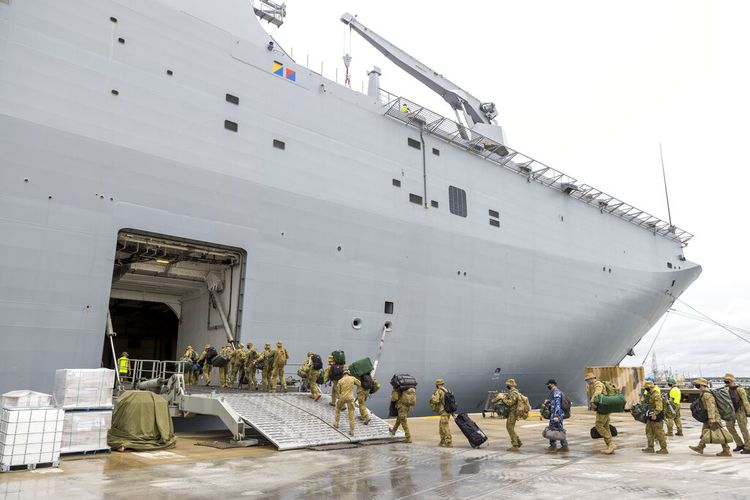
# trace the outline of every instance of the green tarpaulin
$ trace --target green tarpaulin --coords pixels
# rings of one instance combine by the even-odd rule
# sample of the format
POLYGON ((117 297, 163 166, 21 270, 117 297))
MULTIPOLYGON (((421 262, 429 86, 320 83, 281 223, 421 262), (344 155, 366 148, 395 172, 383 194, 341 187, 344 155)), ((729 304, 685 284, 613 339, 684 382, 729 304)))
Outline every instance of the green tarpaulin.
POLYGON ((149 391, 125 391, 117 400, 113 413, 111 428, 108 433, 108 444, 112 449, 151 450, 163 449, 174 447, 176 440, 174 433, 172 420, 169 414, 167 403, 164 399, 149 391))

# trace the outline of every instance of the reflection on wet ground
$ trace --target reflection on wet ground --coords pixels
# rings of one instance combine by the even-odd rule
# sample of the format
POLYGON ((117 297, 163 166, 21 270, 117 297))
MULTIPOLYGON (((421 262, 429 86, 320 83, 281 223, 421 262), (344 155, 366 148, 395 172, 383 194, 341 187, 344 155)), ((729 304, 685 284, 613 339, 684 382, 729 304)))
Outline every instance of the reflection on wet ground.
POLYGON ((587 438, 594 416, 582 409, 567 423, 571 447, 569 454, 545 453, 546 442, 540 437, 544 424, 536 419, 519 423, 518 431, 525 444, 521 453, 506 452, 507 440, 503 420, 475 418, 490 438, 489 446, 472 450, 454 426, 454 449, 437 448, 437 419, 427 418, 411 420, 415 444, 396 443, 322 452, 306 450, 279 452, 267 447, 221 450, 195 445, 196 441, 217 438, 206 434, 181 435, 176 449, 158 453, 116 454, 64 461, 61 468, 0 475, 0 494, 6 498, 170 498, 245 497, 271 499, 322 498, 384 499, 389 498, 517 498, 522 495, 534 498, 578 498, 584 495, 624 498, 702 498, 712 496, 724 498, 750 498, 750 456, 737 454, 730 458, 719 458, 708 451, 701 457, 686 448, 698 440, 699 428, 696 422, 686 419, 686 437, 670 438, 670 456, 643 455, 644 427, 625 414, 612 419, 620 432, 616 455, 609 457, 598 453, 603 444, 587 438))

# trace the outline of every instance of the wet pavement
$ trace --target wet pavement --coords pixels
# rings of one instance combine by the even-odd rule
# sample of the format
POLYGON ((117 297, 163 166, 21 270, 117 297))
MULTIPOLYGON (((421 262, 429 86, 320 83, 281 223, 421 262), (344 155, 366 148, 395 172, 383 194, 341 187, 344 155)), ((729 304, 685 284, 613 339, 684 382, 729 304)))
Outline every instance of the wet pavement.
POLYGON ((437 418, 410 419, 414 443, 381 444, 326 451, 303 450, 279 452, 268 446, 225 450, 195 445, 203 440, 226 439, 226 435, 214 433, 180 434, 177 447, 163 452, 127 453, 65 459, 60 468, 0 474, 0 495, 6 498, 139 498, 262 498, 266 499, 327 498, 385 499, 390 498, 556 498, 602 497, 633 498, 750 498, 750 455, 735 454, 732 458, 715 457, 720 448, 711 445, 701 457, 686 447, 697 442, 701 427, 691 418, 685 419, 685 437, 668 438, 670 455, 646 455, 639 450, 645 443, 644 427, 625 413, 612 418, 619 431, 617 453, 610 457, 599 453, 604 443, 588 438, 594 415, 582 409, 575 409, 573 418, 567 422, 571 453, 545 453, 546 442, 540 435, 545 424, 536 418, 518 423, 517 430, 524 444, 520 453, 506 452, 508 442, 504 420, 472 416, 491 439, 481 449, 472 449, 452 422, 454 449, 438 448, 437 418))

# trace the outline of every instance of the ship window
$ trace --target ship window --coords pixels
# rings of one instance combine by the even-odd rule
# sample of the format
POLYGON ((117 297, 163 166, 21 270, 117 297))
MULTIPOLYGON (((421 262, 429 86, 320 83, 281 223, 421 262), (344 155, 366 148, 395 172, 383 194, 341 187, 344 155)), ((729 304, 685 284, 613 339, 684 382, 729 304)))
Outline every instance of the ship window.
POLYGON ((228 121, 230 120, 225 120, 224 125, 225 129, 235 132, 239 131, 238 130, 238 125, 236 122, 228 121))
POLYGON ((116 96, 119 95, 119 91, 115 89, 112 89, 111 92, 111 94, 116 96))
POLYGON ((451 213, 463 217, 467 217, 467 207, 466 194, 465 190, 453 186, 449 186, 449 208, 451 213))
POLYGON ((285 150, 285 142, 275 139, 273 141, 273 147, 278 149, 285 150))
POLYGON ((117 23, 118 22, 117 18, 113 17, 110 17, 110 21, 114 23, 117 23))
POLYGON ((409 197, 409 201, 413 203, 421 205, 423 200, 422 201, 422 197, 412 193, 410 193, 409 197))
POLYGON ((228 93, 227 93, 225 97, 226 101, 233 104, 238 105, 239 103, 239 98, 235 96, 228 93))
POLYGON ((431 206, 434 208, 439 208, 439 204, 438 201, 434 200, 431 200, 431 206))
POLYGON ((393 314, 393 310, 394 306, 393 302, 389 301, 386 301, 384 307, 384 313, 387 314, 393 314))
POLYGON ((437 156, 441 155, 440 154, 440 150, 436 148, 432 148, 432 153, 437 156))
POLYGON ((170 69, 169 68, 166 72, 168 76, 173 76, 173 71, 170 69))
POLYGON ((489 219, 489 224, 492 226, 500 228, 500 224, 499 220, 493 219, 489 219))
POLYGON ((408 145, 416 149, 421 149, 421 143, 418 141, 414 139, 410 138, 408 138, 408 145))
POLYGON ((489 216, 495 218, 499 218, 499 212, 495 210, 490 209, 489 212, 489 216))
POLYGON ((401 187, 401 181, 398 179, 394 179, 396 178, 392 179, 392 185, 396 187, 401 187))
POLYGON ((668 262, 667 265, 668 268, 671 269, 673 268, 673 264, 670 262, 668 262))
POLYGON ((125 44, 125 39, 123 38, 118 38, 118 42, 121 44, 125 44))

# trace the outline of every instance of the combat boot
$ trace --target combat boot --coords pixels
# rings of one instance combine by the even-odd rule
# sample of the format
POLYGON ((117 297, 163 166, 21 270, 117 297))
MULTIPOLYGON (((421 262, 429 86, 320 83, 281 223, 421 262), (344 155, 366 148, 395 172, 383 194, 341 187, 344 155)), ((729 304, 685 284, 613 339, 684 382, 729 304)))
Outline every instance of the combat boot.
POLYGON ((750 449, 746 448, 742 448, 744 449, 739 453, 744 454, 750 454, 750 449))
POLYGON ((668 434, 667 432, 667 436, 671 437, 674 436, 673 432, 669 432, 668 434))
POLYGON ((731 450, 735 452, 740 452, 744 449, 744 445, 738 445, 735 449, 731 450))
POLYGON ((684 436, 683 432, 679 431, 674 435, 679 436, 684 436))
POLYGON ((604 454, 609 455, 613 454, 616 448, 616 444, 615 446, 614 442, 611 442, 606 449, 601 452, 604 454))
POLYGON ((394 427, 389 427, 388 431, 391 436, 394 436, 396 432, 396 429, 392 428, 394 427))
POLYGON ((695 452, 701 454, 702 456, 703 452, 703 447, 699 446, 689 446, 689 448, 695 452))
POLYGON ((716 454, 716 456, 732 456, 732 452, 731 452, 729 447, 725 447, 727 448, 723 448, 722 452, 716 454))
POLYGON ((555 446, 547 446, 549 447, 545 448, 545 451, 549 453, 553 453, 557 451, 557 447, 555 446))
POLYGON ((664 454, 664 455, 669 453, 667 449, 668 448, 661 448, 655 453, 658 454, 664 454))
POLYGON ((558 451, 559 452, 569 452, 569 447, 567 446, 561 446, 558 451))
POLYGON ((647 453, 655 453, 655 451, 654 447, 650 446, 646 446, 648 447, 641 449, 642 452, 647 453))
POLYGON ((520 451, 519 447, 515 446, 510 446, 512 447, 506 448, 506 451, 511 452, 520 452, 520 451))

